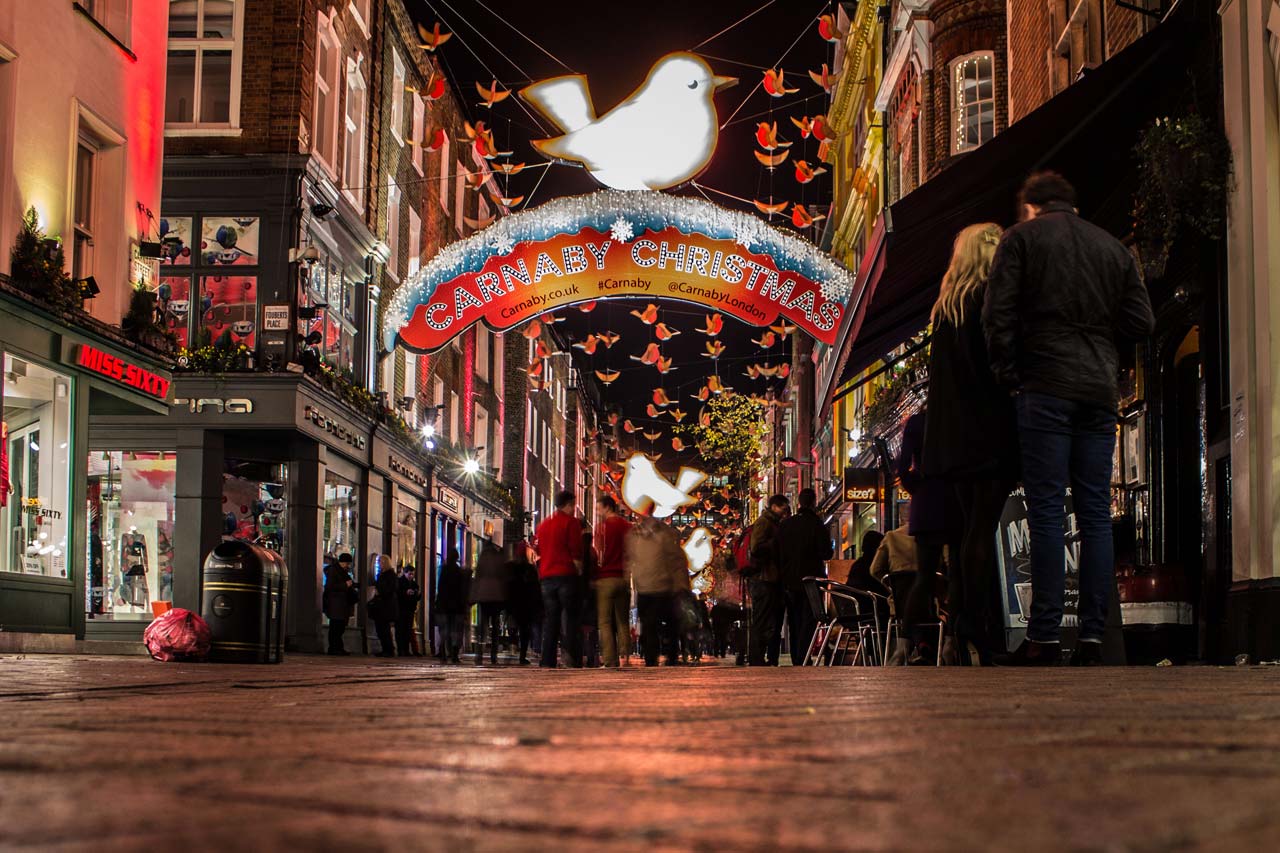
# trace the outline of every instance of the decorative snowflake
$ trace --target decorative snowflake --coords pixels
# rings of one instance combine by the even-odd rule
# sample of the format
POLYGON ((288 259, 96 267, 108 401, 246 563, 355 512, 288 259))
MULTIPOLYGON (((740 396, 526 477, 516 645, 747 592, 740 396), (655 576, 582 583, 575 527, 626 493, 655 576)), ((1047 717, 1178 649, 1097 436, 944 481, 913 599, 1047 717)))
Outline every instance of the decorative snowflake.
POLYGON ((514 243, 508 235, 499 235, 492 240, 490 246, 499 254, 508 254, 514 249, 514 243))
POLYGON ((752 236, 748 230, 744 228, 738 228, 734 233, 733 238, 735 243, 750 250, 752 242, 752 236))
POLYGON ((626 243, 634 237, 634 229, 632 223, 620 215, 611 225, 610 233, 612 238, 621 243, 626 243))

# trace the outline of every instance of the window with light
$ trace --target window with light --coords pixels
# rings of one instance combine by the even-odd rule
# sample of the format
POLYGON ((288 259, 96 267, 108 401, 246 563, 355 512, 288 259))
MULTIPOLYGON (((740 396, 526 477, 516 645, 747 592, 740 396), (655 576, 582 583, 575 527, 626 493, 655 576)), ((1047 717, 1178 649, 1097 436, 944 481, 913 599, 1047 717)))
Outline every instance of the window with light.
POLYGON ((992 52, 979 52, 957 59, 952 65, 952 91, 953 107, 952 152, 957 153, 973 149, 990 140, 995 134, 994 60, 992 52))
POLYGON ((172 0, 169 5, 168 58, 165 104, 165 122, 168 129, 234 129, 239 127, 243 0, 172 0))

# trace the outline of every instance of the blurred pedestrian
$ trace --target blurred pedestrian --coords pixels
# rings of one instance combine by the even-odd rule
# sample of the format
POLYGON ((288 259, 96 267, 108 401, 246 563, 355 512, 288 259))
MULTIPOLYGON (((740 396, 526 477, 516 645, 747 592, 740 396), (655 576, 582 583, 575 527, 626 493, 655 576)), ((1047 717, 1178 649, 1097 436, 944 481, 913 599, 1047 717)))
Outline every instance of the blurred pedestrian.
POLYGON ((660 652, 665 654, 668 665, 675 664, 677 657, 677 614, 674 606, 676 594, 681 588, 678 573, 688 576, 686 558, 674 530, 650 514, 642 514, 638 523, 632 526, 625 539, 625 570, 636 591, 640 626, 640 641, 646 666, 657 666, 660 652))
POLYGON ((439 615, 442 641, 440 652, 441 660, 458 664, 464 640, 468 613, 469 575, 461 566, 459 552, 451 546, 447 553, 445 563, 441 566, 435 600, 435 609, 439 615))
POLYGON ((563 641, 566 664, 576 668, 580 655, 580 585, 583 566, 582 522, 575 516, 576 496, 572 491, 562 491, 556 496, 554 513, 540 524, 536 532, 535 547, 539 557, 538 568, 544 609, 541 666, 545 668, 556 668, 558 649, 563 641))
POLYGON ((512 546, 512 558, 508 565, 511 583, 508 604, 508 613, 515 624, 520 665, 529 665, 528 652, 534 628, 541 617, 542 601, 539 581, 536 567, 529 561, 527 544, 522 541, 512 546))
POLYGON ((398 613, 396 623, 396 638, 397 650, 400 656, 422 656, 414 626, 419 610, 421 599, 421 589, 416 577, 416 567, 410 564, 401 569, 398 585, 398 613))
POLYGON ((471 585, 470 600, 479 607, 479 627, 475 640, 475 665, 481 665, 483 656, 483 643, 487 631, 490 638, 490 663, 496 665, 499 642, 501 634, 501 617, 509 599, 511 584, 510 570, 499 549, 491 542, 485 542, 477 561, 474 579, 471 585))
POLYGON ((374 622, 379 645, 378 657, 396 657, 396 652, 393 637, 398 616, 398 604, 399 578, 387 555, 379 555, 375 560, 375 594, 369 605, 369 615, 374 622))
MULTIPOLYGON (((926 420, 925 409, 910 415, 905 425, 896 467, 899 480, 911 497, 907 529, 916 545, 917 567, 913 585, 907 592, 905 600, 899 603, 895 589, 895 603, 901 627, 901 640, 908 640, 908 663, 915 665, 935 665, 942 650, 937 647, 937 631, 926 631, 923 625, 939 621, 936 605, 937 577, 944 567, 944 554, 958 554, 963 524, 963 512, 951 483, 940 477, 925 475, 921 466, 926 420)), ((931 409, 935 402, 929 401, 927 405, 931 409)))
POLYGON ((598 634, 600 638, 604 667, 619 667, 621 658, 629 656, 630 616, 630 587, 625 574, 625 541, 632 525, 618 513, 618 506, 614 497, 604 494, 597 500, 598 521, 595 528, 594 543, 597 554, 597 563, 594 577, 598 634))
POLYGON ((1017 424, 1012 397, 996 381, 990 367, 981 321, 983 299, 1002 230, 994 223, 982 223, 964 228, 956 238, 951 261, 931 315, 932 325, 928 397, 920 466, 925 477, 947 481, 956 497, 963 523, 958 551, 952 553, 948 608, 960 664, 988 664, 995 649, 1003 646, 1003 629, 996 555, 996 536, 1000 516, 1019 475, 1017 424))
POLYGON ((358 593, 352 573, 353 561, 351 553, 341 553, 335 562, 331 563, 326 567, 323 594, 323 608, 328 621, 328 642, 327 653, 331 655, 344 656, 351 654, 344 647, 344 635, 358 600, 358 593))
POLYGON ((1070 486, 1079 534, 1079 634, 1072 664, 1101 665, 1109 594, 1114 585, 1114 556, 1110 510, 1110 489, 1117 420, 1119 358, 1116 339, 1141 340, 1155 329, 1150 299, 1131 252, 1113 236, 1077 215, 1075 188, 1057 173, 1043 172, 1030 176, 1022 187, 1023 221, 1007 230, 995 253, 982 316, 992 371, 1000 385, 1014 395, 1030 535, 1032 602, 1026 642, 999 663, 1018 666, 1051 665, 1058 662, 1065 593, 1064 500, 1070 486))
POLYGON ((593 543, 593 534, 589 525, 583 521, 583 557, 579 596, 580 644, 581 654, 578 660, 579 668, 595 668, 599 665, 598 652, 597 605, 595 596, 594 579, 597 568, 597 558, 593 543))
MULTIPOLYGON (((886 533, 873 559, 870 570, 872 576, 890 590, 893 598, 894 609, 900 620, 907 608, 907 598, 915 582, 918 565, 916 543, 909 531, 909 522, 905 522, 898 527, 886 533)), ((910 641, 908 637, 899 636, 896 642, 896 648, 890 652, 886 665, 893 666, 904 665, 909 657, 910 641)))
POLYGON ((830 532, 816 512, 816 492, 811 488, 803 488, 797 495, 798 512, 780 521, 777 533, 777 549, 780 577, 790 638, 790 653, 793 665, 803 665, 815 627, 814 618, 802 580, 807 577, 827 578, 826 563, 833 556, 833 545, 830 532))
POLYGON ((789 499, 782 495, 775 495, 769 498, 766 509, 751 527, 749 540, 751 613, 749 647, 749 664, 755 666, 767 665, 776 667, 780 651, 780 629, 785 603, 777 552, 777 532, 780 524, 790 513, 789 499))

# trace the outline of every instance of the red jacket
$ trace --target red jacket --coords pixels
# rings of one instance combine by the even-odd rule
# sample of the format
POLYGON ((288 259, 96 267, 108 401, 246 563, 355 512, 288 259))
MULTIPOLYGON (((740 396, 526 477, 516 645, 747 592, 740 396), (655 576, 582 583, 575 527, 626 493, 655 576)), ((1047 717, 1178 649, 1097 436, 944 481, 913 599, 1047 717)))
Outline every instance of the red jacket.
POLYGON ((578 574, 573 562, 582 560, 584 547, 583 538, 583 524, 577 517, 557 511, 539 525, 535 537, 535 548, 539 556, 538 571, 540 579, 555 577, 572 576, 578 574))
POLYGON ((620 578, 624 576, 624 540, 632 525, 620 515, 613 515, 597 524, 594 532, 593 543, 599 556, 595 575, 596 579, 607 578, 620 578))

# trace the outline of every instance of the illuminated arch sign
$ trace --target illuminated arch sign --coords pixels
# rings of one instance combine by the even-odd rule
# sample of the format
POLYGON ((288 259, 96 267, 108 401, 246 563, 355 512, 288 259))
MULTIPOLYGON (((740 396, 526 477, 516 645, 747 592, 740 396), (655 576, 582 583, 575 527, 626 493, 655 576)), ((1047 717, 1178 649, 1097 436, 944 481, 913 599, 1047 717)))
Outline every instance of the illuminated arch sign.
POLYGON ((446 247, 392 297, 384 321, 384 342, 388 350, 397 343, 423 353, 438 349, 481 319, 494 331, 508 330, 550 310, 608 297, 666 298, 695 303, 758 326, 776 323, 780 316, 823 343, 832 344, 855 280, 852 274, 808 242, 773 228, 752 215, 724 209, 707 201, 645 192, 604 191, 592 195, 554 200, 536 209, 512 214, 469 238, 446 247))

